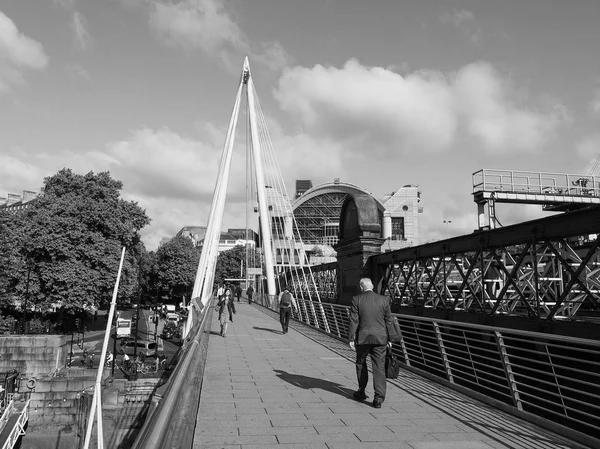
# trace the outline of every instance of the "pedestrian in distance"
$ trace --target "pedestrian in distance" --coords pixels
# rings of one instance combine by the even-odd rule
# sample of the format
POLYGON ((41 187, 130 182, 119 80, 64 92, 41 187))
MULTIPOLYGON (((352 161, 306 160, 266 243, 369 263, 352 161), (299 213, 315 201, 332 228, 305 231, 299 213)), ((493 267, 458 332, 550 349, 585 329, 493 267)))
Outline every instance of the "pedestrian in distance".
POLYGON ((220 333, 221 337, 226 337, 227 328, 228 324, 228 317, 231 322, 233 322, 233 316, 236 312, 234 300, 230 289, 225 289, 225 293, 221 298, 218 304, 219 310, 219 320, 221 328, 220 333))
POLYGON ((282 333, 286 334, 288 331, 289 322, 292 308, 292 306, 296 312, 298 310, 297 305, 295 299, 292 294, 287 287, 279 294, 280 321, 282 328, 282 333))
POLYGON ((237 298, 237 301, 239 304, 242 293, 242 290, 240 285, 238 284, 235 289, 235 294, 237 298))
POLYGON ((249 304, 252 304, 253 300, 253 296, 254 290, 251 284, 247 289, 246 292, 248 298, 249 304))
POLYGON ((225 291, 224 285, 223 284, 219 284, 216 295, 218 296, 216 297, 220 300, 223 295, 225 291))
POLYGON ((388 330, 392 324, 392 318, 389 298, 378 294, 373 291, 372 281, 368 278, 361 278, 359 285, 362 293, 352 298, 348 336, 350 347, 356 351, 356 370, 359 388, 353 395, 353 399, 361 401, 368 397, 365 392, 368 382, 367 356, 370 355, 372 363, 374 395, 374 399, 372 404, 374 408, 380 408, 385 399, 386 393, 385 360, 387 345, 391 346, 388 337, 388 330))

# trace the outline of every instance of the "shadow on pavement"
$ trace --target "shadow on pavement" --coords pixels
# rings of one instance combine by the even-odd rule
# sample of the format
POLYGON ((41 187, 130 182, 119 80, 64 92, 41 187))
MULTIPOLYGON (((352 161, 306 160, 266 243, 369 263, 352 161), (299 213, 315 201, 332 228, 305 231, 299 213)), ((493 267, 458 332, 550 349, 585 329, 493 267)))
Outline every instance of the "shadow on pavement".
POLYGON ((291 374, 285 371, 279 370, 273 370, 279 378, 297 387, 305 389, 321 389, 333 393, 338 394, 343 397, 351 398, 354 391, 345 387, 340 384, 321 378, 315 378, 297 374, 291 374))
POLYGON ((266 331, 278 334, 282 334, 282 332, 281 331, 269 328, 265 328, 259 327, 254 326, 253 329, 264 331, 266 331))

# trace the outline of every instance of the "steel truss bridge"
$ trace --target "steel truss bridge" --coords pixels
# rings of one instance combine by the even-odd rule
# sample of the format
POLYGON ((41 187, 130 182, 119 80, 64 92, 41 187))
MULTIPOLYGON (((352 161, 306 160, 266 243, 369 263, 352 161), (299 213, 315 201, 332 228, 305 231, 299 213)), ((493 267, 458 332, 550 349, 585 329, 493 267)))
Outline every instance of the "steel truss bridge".
MULTIPOLYGON (((370 260, 371 274, 381 293, 392 297, 393 311, 412 314, 414 310, 435 310, 450 313, 459 311, 479 314, 536 317, 544 320, 567 319, 600 319, 600 254, 597 233, 600 228, 600 208, 592 207, 586 209, 497 229, 479 232, 412 248, 407 248, 374 256, 370 260)), ((313 276, 322 301, 338 303, 336 263, 312 267, 313 276)), ((297 286, 298 294, 311 288, 311 284, 306 283, 297 286)))

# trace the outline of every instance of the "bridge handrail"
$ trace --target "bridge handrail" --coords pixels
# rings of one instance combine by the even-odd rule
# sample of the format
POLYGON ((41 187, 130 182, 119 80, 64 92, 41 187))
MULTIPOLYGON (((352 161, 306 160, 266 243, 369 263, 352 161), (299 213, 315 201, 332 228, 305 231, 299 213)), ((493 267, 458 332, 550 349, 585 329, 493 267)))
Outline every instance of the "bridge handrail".
POLYGON ((493 169, 482 169, 473 173, 473 194, 486 191, 544 194, 573 195, 597 195, 600 190, 600 177, 587 174, 575 174, 544 172, 539 172, 493 169))
MULTIPOLYGON (((152 414, 147 418, 134 443, 133 449, 158 449, 166 447, 191 448, 193 444, 193 430, 201 392, 202 379, 206 357, 206 348, 208 344, 208 336, 205 331, 206 324, 212 317, 213 308, 209 304, 200 314, 184 343, 180 360, 169 381, 166 391, 152 414), (184 391, 185 386, 188 390, 184 391)), ((191 308, 190 313, 194 313, 191 308)))
MULTIPOLYGON (((26 401, 26 402, 20 412, 19 416, 6 440, 3 445, 1 449, 10 449, 16 446, 19 437, 25 434, 25 426, 28 421, 30 399, 26 401)), ((7 411, 10 409, 15 409, 14 403, 11 399, 11 407, 7 407, 7 411)), ((4 413, 2 418, 4 421, 4 413)))
MULTIPOLYGON (((600 444, 597 437, 600 433, 600 341, 528 331, 401 314, 393 314, 401 329, 401 342, 394 345, 394 351, 406 366, 424 375, 444 382, 450 386, 508 411, 522 418, 552 429, 580 442, 596 447, 600 444)), ((350 307, 343 305, 310 301, 298 298, 299 312, 294 312, 294 319, 345 341, 347 337, 350 307), (328 323, 329 333, 320 325, 324 320, 328 323)), ((257 303, 274 310, 278 310, 277 301, 257 294, 257 303)))

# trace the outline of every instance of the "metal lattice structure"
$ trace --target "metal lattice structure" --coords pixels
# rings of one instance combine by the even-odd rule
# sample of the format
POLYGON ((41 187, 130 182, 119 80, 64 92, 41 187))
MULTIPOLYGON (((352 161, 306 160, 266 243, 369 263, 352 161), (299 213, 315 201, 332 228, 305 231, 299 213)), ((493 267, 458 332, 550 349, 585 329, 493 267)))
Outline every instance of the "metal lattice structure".
MULTIPOLYGON (((347 195, 353 193, 368 193, 367 191, 353 184, 336 181, 337 182, 320 185, 310 189, 294 201, 292 206, 297 225, 297 237, 301 238, 305 245, 333 245, 338 242, 339 219, 343 203, 347 195)), ((381 202, 376 200, 382 216, 385 208, 381 202)))
POLYGON ((290 271, 283 273, 280 280, 281 284, 290 287, 296 297, 305 297, 310 293, 314 294, 316 291, 323 302, 336 303, 338 296, 337 263, 334 262, 310 267, 303 267, 301 277, 290 271))
POLYGON ((599 242, 595 234, 600 228, 600 208, 593 208, 485 232, 477 233, 418 247, 375 256, 376 271, 381 274, 380 291, 392 297, 394 310, 399 311, 408 307, 471 312, 490 315, 499 314, 522 316, 533 316, 548 320, 578 316, 600 316, 600 259, 599 242), (589 240, 582 244, 584 235, 589 240))

